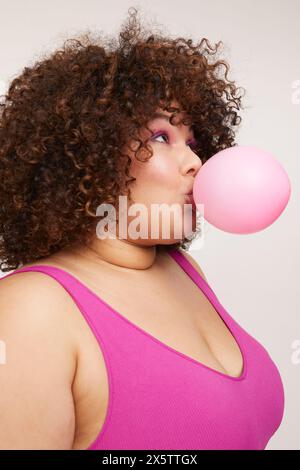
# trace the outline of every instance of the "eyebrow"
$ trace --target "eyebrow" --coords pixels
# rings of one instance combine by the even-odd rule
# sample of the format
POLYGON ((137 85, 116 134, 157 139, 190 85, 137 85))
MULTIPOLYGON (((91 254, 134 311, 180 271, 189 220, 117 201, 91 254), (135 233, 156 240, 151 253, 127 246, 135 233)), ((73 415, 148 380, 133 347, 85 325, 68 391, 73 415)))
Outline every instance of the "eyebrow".
MULTIPOLYGON (((159 112, 156 112, 152 115, 151 120, 153 120, 157 118, 161 118, 169 122, 170 122, 169 120, 170 116, 159 112)), ((193 130, 191 125, 190 127, 189 125, 189 130, 193 130)))

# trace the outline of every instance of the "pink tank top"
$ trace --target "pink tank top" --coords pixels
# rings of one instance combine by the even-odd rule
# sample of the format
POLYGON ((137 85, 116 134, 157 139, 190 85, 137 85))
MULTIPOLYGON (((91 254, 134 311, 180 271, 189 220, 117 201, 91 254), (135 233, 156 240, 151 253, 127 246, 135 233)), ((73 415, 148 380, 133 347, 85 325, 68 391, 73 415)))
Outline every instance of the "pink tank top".
POLYGON ((207 297, 236 340, 243 357, 243 371, 239 377, 233 377, 213 369, 165 344, 130 321, 100 298, 74 276, 62 269, 46 265, 19 268, 2 278, 24 271, 39 271, 56 279, 73 298, 93 333, 103 354, 108 373, 109 399, 104 425, 96 438, 86 450, 106 449, 153 450, 191 449, 198 450, 263 450, 281 423, 284 410, 284 388, 279 371, 266 349, 234 320, 220 303, 212 289, 187 259, 176 248, 167 251, 207 297))

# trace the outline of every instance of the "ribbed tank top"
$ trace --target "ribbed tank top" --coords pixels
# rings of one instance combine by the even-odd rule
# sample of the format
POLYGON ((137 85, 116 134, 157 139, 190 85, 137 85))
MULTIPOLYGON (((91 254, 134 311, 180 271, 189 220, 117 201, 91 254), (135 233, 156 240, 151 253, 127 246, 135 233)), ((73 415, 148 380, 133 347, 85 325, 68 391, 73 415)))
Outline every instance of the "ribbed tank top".
POLYGON ((281 423, 284 410, 284 389, 279 371, 266 349, 234 320, 221 304, 210 286, 180 251, 172 248, 168 252, 206 296, 237 342, 243 357, 243 372, 238 378, 218 371, 182 353, 162 342, 133 323, 115 310, 74 276, 62 269, 47 265, 41 265, 19 268, 2 278, 25 271, 38 271, 46 274, 57 280, 71 296, 91 329, 98 343, 106 364, 109 388, 109 399, 104 424, 97 437, 86 450, 106 449, 163 450, 181 449, 208 450, 263 450, 281 423))

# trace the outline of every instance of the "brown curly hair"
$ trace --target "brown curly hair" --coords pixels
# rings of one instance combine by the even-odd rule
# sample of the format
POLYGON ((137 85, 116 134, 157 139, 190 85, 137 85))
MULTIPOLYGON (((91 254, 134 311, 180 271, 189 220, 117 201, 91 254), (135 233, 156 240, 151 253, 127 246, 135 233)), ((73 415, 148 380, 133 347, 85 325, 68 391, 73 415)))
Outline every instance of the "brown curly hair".
MULTIPOLYGON (((102 36, 92 39, 89 31, 75 39, 66 39, 62 48, 34 63, 33 67, 25 67, 20 75, 12 80, 6 94, 1 96, 0 114, 0 267, 2 271, 10 271, 56 252, 65 247, 86 242, 94 235, 97 222, 96 211, 98 205, 104 202, 111 203, 118 207, 118 195, 130 193, 129 183, 135 179, 129 175, 130 158, 126 151, 128 144, 136 141, 135 158, 146 155, 145 161, 153 155, 152 150, 140 137, 139 130, 146 126, 158 107, 172 114, 170 123, 179 111, 186 111, 188 117, 183 122, 192 126, 198 145, 194 151, 204 163, 219 151, 234 144, 235 133, 233 129, 241 120, 236 111, 241 108, 241 99, 234 81, 227 80, 229 66, 225 60, 208 60, 217 53, 221 41, 213 48, 205 37, 196 45, 192 39, 174 38, 142 27, 136 16, 137 8, 130 8, 128 20, 120 31, 118 41, 102 36), (181 109, 169 106, 175 98, 181 109), (222 66, 226 69, 224 78, 219 72, 222 66)), ((186 248, 190 240, 185 239, 174 245, 186 248)))

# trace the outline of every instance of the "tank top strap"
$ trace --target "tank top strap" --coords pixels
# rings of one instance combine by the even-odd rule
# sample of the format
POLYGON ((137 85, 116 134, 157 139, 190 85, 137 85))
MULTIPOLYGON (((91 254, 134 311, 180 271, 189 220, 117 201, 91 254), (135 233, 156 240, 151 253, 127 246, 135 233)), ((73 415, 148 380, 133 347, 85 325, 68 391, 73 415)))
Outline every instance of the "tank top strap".
POLYGON ((223 319, 226 318, 226 323, 230 322, 229 323, 235 327, 239 329, 244 330, 243 329, 226 310, 223 305, 219 300, 216 294, 210 285, 195 268, 191 263, 177 248, 174 248, 167 251, 171 256, 182 268, 195 283, 205 295, 219 314, 220 314, 223 319))
POLYGON ((209 285, 200 274, 194 267, 188 259, 188 258, 183 255, 179 249, 174 248, 170 250, 168 250, 168 252, 172 257, 192 279, 197 285, 201 286, 201 290, 207 291, 207 289, 212 290, 209 285))
MULTIPOLYGON (((116 326, 117 318, 111 315, 112 308, 101 299, 72 274, 64 270, 64 269, 48 265, 37 265, 31 266, 26 266, 19 268, 8 274, 3 276, 0 280, 10 276, 25 272, 39 272, 48 275, 57 281, 65 290, 69 294, 82 315, 89 325, 97 340, 101 345, 103 349, 106 349, 106 342, 105 337, 109 338, 116 330, 116 326)), ((122 328, 118 325, 117 331, 121 332, 122 328)))

